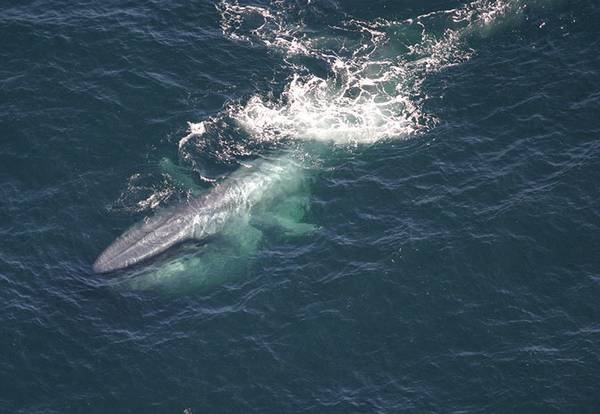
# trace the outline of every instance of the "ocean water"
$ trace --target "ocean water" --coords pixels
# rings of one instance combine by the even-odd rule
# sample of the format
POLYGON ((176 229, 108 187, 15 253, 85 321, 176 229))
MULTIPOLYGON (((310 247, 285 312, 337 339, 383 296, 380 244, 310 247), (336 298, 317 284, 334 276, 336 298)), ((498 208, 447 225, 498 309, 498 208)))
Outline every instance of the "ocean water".
POLYGON ((85 1, 2 1, 0 12, 0 413, 396 413, 400 412, 521 413, 594 413, 600 410, 600 4, 591 0, 476 0, 472 1, 360 0, 85 1), (180 246, 134 270, 96 275, 91 268, 97 256, 129 226, 222 183, 256 159, 290 157, 301 167, 304 185, 286 200, 303 200, 294 217, 312 230, 292 235, 277 226, 235 226, 226 237, 180 246))

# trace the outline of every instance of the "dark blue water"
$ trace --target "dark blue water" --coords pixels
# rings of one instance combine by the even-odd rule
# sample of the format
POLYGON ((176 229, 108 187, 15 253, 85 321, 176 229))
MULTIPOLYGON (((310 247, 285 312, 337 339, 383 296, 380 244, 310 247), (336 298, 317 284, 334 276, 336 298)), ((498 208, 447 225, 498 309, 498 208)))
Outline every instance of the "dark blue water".
POLYGON ((594 413, 600 408, 600 72, 600 6, 592 0, 360 1, 318 0, 234 2, 8 0, 0 8, 0 413, 205 413, 577 412, 594 413), (316 230, 294 238, 275 228, 235 233, 239 249, 214 241, 182 247, 138 273, 94 274, 91 266, 99 253, 130 225, 168 206, 186 202, 194 186, 207 191, 257 157, 291 155, 304 168, 310 208, 303 219, 316 230), (164 276, 165 261, 192 255, 194 266, 164 276))

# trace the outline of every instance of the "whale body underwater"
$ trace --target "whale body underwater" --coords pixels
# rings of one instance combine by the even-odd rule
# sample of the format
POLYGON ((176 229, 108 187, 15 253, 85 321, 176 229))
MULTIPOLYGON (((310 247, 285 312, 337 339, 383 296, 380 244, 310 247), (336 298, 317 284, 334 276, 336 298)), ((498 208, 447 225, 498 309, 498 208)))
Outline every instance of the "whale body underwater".
POLYGON ((284 214, 277 208, 293 198, 305 185, 305 179, 302 167, 292 159, 280 158, 278 159, 260 159, 241 167, 222 182, 200 196, 193 197, 183 204, 165 209, 139 223, 135 224, 120 236, 101 253, 93 265, 93 270, 97 273, 107 273, 127 268, 144 262, 164 252, 174 246, 189 240, 202 240, 221 232, 229 226, 238 226, 242 232, 245 227, 239 223, 248 223, 252 218, 261 217, 292 232, 311 228, 310 224, 295 222, 299 217, 297 213, 291 218, 284 214))

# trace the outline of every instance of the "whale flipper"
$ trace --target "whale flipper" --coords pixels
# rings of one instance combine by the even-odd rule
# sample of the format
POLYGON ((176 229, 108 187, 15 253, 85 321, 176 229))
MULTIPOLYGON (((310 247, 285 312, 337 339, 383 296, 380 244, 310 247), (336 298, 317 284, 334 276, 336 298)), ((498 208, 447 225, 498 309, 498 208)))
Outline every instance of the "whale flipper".
POLYGON ((299 236, 314 232, 318 228, 314 224, 303 222, 310 205, 308 196, 297 195, 288 197, 275 206, 258 214, 253 218, 253 222, 259 226, 268 227, 275 227, 283 230, 286 235, 293 236, 299 236))

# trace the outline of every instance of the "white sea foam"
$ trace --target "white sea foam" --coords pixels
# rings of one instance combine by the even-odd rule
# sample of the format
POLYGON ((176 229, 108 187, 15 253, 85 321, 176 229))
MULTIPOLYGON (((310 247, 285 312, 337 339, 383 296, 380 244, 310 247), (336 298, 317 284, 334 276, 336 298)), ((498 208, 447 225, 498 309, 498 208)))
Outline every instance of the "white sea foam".
MULTIPOLYGON (((324 27, 322 34, 307 29, 299 13, 284 2, 275 0, 269 6, 241 5, 237 0, 222 0, 217 7, 221 15, 221 27, 224 34, 235 41, 260 44, 277 52, 293 71, 289 83, 280 96, 273 97, 269 93, 253 95, 242 102, 231 102, 220 116, 232 119, 257 141, 271 141, 285 139, 325 140, 343 144, 370 143, 384 139, 406 138, 434 126, 437 120, 434 114, 425 113, 423 105, 427 98, 422 86, 428 75, 467 60, 475 53, 468 46, 469 37, 475 35, 485 36, 497 25, 519 12, 521 5, 517 0, 477 0, 458 9, 438 11, 411 19, 396 21, 382 19, 367 21, 340 17, 339 25, 324 27), (302 57, 322 62, 327 68, 327 75, 313 73, 302 57)), ((205 123, 190 123, 190 133, 179 142, 180 148, 206 131, 205 123)))

